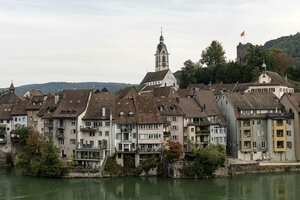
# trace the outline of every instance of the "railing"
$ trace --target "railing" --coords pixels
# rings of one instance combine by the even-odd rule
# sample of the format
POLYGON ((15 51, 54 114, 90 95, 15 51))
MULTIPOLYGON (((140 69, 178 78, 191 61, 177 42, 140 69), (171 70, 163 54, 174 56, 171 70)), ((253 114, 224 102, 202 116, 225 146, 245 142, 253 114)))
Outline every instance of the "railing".
POLYGON ((64 138, 64 133, 56 133, 56 137, 59 138, 64 138))
POLYGON ((129 128, 124 128, 120 130, 122 131, 120 132, 131 132, 133 130, 129 128))
POLYGON ((80 131, 87 132, 96 132, 97 130, 97 128, 91 127, 82 127, 81 126, 80 131))

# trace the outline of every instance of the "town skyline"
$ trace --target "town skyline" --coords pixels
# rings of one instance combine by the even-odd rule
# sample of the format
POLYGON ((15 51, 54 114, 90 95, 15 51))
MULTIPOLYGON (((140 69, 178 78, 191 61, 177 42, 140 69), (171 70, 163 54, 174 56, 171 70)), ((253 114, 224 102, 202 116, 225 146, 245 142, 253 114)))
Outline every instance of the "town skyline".
POLYGON ((300 3, 293 1, 284 4, 285 9, 281 10, 283 4, 279 1, 248 2, 232 1, 222 2, 218 1, 208 2, 203 1, 197 2, 192 1, 184 2, 179 1, 147 2, 130 1, 125 3, 120 1, 107 2, 89 0, 83 4, 78 1, 52 2, 42 1, 38 2, 30 1, 8 1, 0 0, 1 17, 0 24, 3 28, 0 32, 0 37, 2 44, 0 48, 1 70, 5 75, 0 83, 0 87, 7 87, 13 79, 14 85, 18 86, 33 83, 42 83, 59 81, 78 82, 96 81, 101 82, 117 82, 138 84, 146 72, 154 71, 154 53, 159 40, 161 26, 163 26, 163 33, 170 56, 170 68, 173 72, 180 70, 186 60, 190 59, 195 62, 199 60, 202 52, 214 39, 221 42, 226 52, 227 60, 236 60, 236 46, 244 40, 239 35, 244 30, 246 34, 246 41, 255 44, 263 44, 267 41, 286 35, 295 34, 300 24, 296 21, 300 17, 297 8, 300 3))

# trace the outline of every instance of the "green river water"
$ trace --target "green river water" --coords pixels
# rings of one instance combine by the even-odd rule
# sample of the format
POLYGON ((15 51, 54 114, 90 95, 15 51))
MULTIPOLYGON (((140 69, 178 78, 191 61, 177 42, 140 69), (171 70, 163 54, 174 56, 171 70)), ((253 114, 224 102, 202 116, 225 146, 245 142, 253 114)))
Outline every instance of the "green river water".
POLYGON ((52 179, 47 178, 29 177, 20 175, 18 171, 10 169, 0 169, 0 200, 15 199, 46 200, 67 200, 71 199, 82 200, 107 199, 111 200, 120 199, 128 200, 135 199, 167 200, 172 199, 202 199, 206 200, 215 199, 253 199, 257 200, 264 199, 278 200, 285 199, 300 199, 300 173, 287 173, 259 175, 248 175, 236 176, 232 178, 223 178, 202 180, 186 179, 179 180, 151 177, 144 178, 140 177, 107 178, 99 179, 62 179, 58 178, 52 179))

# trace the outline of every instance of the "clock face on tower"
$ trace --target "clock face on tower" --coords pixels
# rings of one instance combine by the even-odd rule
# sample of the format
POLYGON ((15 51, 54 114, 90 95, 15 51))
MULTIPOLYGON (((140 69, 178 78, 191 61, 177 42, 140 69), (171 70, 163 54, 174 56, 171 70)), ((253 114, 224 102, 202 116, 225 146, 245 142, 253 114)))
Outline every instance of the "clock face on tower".
POLYGON ((165 61, 164 63, 163 61, 162 66, 165 67, 166 65, 165 61))

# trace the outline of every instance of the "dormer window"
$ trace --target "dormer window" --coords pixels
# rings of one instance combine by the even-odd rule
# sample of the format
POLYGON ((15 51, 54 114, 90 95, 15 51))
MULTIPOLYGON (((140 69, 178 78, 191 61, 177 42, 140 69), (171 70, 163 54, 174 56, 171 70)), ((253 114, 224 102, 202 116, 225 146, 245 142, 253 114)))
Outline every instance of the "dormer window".
POLYGON ((164 106, 158 106, 159 111, 163 111, 164 110, 164 106))
POLYGON ((176 111, 177 107, 174 105, 170 107, 172 109, 170 110, 176 111))
POLYGON ((33 105, 35 105, 35 102, 33 102, 33 105))
POLYGON ((120 117, 124 117, 124 112, 120 112, 120 117))
POLYGON ((128 115, 129 117, 133 117, 134 115, 134 113, 133 112, 129 112, 128 115))

